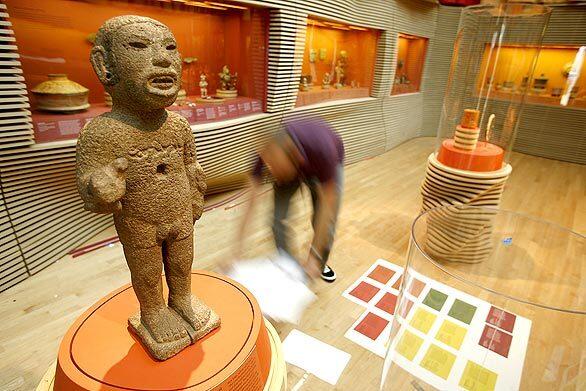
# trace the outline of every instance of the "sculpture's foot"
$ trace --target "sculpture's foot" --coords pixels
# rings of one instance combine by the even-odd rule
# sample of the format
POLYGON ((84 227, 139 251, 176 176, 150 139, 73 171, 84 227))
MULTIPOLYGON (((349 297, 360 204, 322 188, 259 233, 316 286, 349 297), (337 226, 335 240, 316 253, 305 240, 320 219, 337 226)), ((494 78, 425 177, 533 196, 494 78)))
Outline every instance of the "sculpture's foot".
POLYGON ((155 320, 151 315, 141 320, 140 312, 129 319, 129 325, 131 329, 139 338, 153 358, 163 361, 178 353, 193 342, 182 319, 173 311, 164 306, 165 315, 155 320))
POLYGON ((176 312, 179 317, 184 321, 184 325, 191 338, 193 344, 200 339, 216 328, 220 326, 220 317, 202 301, 192 294, 188 299, 183 300, 169 299, 169 307, 176 312))

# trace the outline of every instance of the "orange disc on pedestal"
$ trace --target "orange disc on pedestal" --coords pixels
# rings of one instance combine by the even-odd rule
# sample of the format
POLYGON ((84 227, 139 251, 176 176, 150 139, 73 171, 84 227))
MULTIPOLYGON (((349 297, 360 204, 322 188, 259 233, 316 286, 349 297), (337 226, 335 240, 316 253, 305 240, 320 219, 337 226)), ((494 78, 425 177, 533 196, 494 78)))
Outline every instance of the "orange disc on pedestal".
POLYGON ((271 359, 270 342, 260 309, 252 294, 239 284, 218 274, 200 271, 192 273, 192 292, 214 309, 221 319, 221 326, 202 339, 168 360, 161 362, 153 360, 127 327, 128 318, 138 311, 138 302, 130 285, 121 288, 105 297, 80 316, 66 334, 60 346, 55 383, 55 391, 118 390, 199 390, 252 391, 263 390, 269 374, 271 359))
POLYGON ((456 169, 482 172, 499 171, 502 167, 504 156, 504 152, 502 148, 494 144, 480 141, 477 144, 475 149, 469 151, 456 148, 454 139, 447 139, 442 142, 437 158, 438 161, 445 165, 456 169))

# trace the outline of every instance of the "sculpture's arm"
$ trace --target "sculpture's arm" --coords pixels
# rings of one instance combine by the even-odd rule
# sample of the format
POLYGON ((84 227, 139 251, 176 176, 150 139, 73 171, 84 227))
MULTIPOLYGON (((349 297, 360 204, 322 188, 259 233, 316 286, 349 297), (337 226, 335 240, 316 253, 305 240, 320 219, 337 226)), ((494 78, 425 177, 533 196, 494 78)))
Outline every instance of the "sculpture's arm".
POLYGON ((112 140, 108 140, 89 124, 82 131, 78 140, 76 152, 76 173, 78 190, 84 203, 84 209, 98 213, 115 213, 121 210, 122 206, 120 200, 124 196, 126 187, 125 180, 125 173, 128 163, 124 157, 116 158, 112 149, 112 140))
POLYGON ((204 204, 204 196, 207 188, 205 171, 197 161, 196 147, 194 138, 189 125, 185 120, 185 128, 184 161, 189 181, 191 192, 191 198, 193 213, 193 218, 194 222, 202 216, 204 204))

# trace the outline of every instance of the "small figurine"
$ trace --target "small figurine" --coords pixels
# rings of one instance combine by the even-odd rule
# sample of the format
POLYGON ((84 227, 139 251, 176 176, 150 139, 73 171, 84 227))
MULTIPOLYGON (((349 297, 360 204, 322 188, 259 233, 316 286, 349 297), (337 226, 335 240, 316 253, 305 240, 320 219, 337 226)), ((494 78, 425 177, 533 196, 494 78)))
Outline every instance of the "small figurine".
POLYGON ((231 74, 229 69, 227 65, 223 65, 222 72, 218 73, 220 80, 220 89, 217 90, 217 96, 224 98, 236 98, 238 94, 236 87, 237 77, 237 73, 231 74))
POLYGON ((191 293, 191 270, 193 259, 193 225, 203 212, 206 176, 196 157, 196 147, 192 131, 186 119, 175 112, 166 110, 175 100, 180 89, 181 61, 174 36, 167 26, 153 19, 141 16, 125 15, 108 19, 98 30, 90 58, 94 71, 112 99, 112 110, 94 118, 82 129, 77 143, 76 158, 77 186, 86 210, 103 214, 111 214, 124 251, 140 310, 129 319, 129 327, 155 359, 166 360, 219 326, 220 320, 217 314, 191 293), (164 269, 169 293, 167 299, 163 294, 162 273, 164 269))
POLYGON ((208 96, 207 89, 208 84, 206 76, 203 72, 202 74, 201 72, 199 85, 200 89, 200 94, 202 99, 209 99, 212 97, 208 96))
POLYGON ((322 87, 323 89, 327 89, 330 88, 331 78, 331 76, 329 72, 326 72, 324 75, 322 82, 322 87))
POLYGON ((309 87, 307 77, 305 76, 301 76, 300 83, 300 91, 309 91, 309 87))
POLYGON ((336 82, 335 87, 337 88, 341 88, 345 85, 343 84, 344 78, 344 67, 343 67, 341 62, 339 60, 336 64, 335 73, 336 71, 336 82))
POLYGON ((309 59, 310 63, 315 63, 316 61, 317 56, 317 52, 316 50, 312 48, 309 52, 309 59))
POLYGON ((327 49, 325 48, 320 48, 319 51, 319 60, 324 61, 326 58, 327 53, 327 49))

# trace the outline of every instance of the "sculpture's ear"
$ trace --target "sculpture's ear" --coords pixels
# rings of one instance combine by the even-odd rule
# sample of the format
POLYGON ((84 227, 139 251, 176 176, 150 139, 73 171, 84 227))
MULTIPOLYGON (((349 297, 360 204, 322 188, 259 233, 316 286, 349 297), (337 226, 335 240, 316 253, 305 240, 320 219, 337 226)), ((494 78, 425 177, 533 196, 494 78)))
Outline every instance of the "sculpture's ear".
POLYGON ((107 86, 115 84, 113 71, 109 69, 109 65, 106 56, 106 52, 103 46, 94 46, 91 51, 90 60, 94 70, 100 81, 104 86, 107 86))

